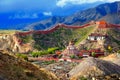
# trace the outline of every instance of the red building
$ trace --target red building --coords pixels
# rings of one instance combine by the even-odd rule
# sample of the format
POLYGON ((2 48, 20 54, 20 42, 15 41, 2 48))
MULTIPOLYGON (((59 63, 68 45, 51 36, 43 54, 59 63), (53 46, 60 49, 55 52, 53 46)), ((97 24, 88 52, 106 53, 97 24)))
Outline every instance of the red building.
POLYGON ((85 57, 93 56, 92 52, 93 53, 95 54, 94 57, 104 56, 105 54, 103 53, 105 52, 99 49, 92 49, 90 50, 81 50, 78 56, 85 57))
POLYGON ((95 22, 99 25, 98 28, 108 28, 108 25, 106 21, 104 20, 102 20, 98 22, 95 22))

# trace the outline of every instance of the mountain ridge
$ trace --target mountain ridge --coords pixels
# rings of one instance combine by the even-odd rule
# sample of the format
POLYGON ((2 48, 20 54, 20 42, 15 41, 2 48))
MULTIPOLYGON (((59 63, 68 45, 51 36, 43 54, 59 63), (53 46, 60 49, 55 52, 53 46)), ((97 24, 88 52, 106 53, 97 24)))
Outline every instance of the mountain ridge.
MULTIPOLYGON (((27 29, 38 30, 42 29, 41 28, 45 29, 49 27, 53 26, 59 23, 63 23, 69 25, 81 25, 89 22, 93 20, 97 20, 102 19, 102 17, 115 13, 115 14, 119 13, 119 8, 120 8, 119 4, 120 6, 120 1, 112 3, 110 3, 102 4, 94 8, 91 8, 83 11, 77 12, 74 14, 70 16, 66 17, 52 17, 46 20, 45 20, 32 24, 31 25, 26 27, 27 29), (36 28, 37 26, 37 29, 36 28)), ((108 22, 110 21, 108 20, 107 20, 108 22)), ((112 23, 114 23, 113 21, 112 23)))
MULTIPOLYGON (((94 7, 100 4, 104 3, 106 2, 98 1, 93 3, 89 3, 78 5, 73 5, 69 4, 63 8, 59 7, 55 5, 54 4, 54 8, 52 10, 48 11, 50 14, 51 12, 51 15, 47 15, 44 13, 47 13, 46 9, 45 11, 39 11, 41 10, 36 11, 32 10, 32 11, 23 10, 22 12, 22 10, 20 11, 4 12, 0 12, 0 16, 1 18, 0 23, 1 21, 0 25, 0 29, 5 29, 3 30, 7 29, 11 29, 24 30, 28 30, 29 28, 26 29, 25 26, 30 25, 30 24, 38 22, 43 20, 48 19, 51 17, 55 17, 53 16, 58 17, 56 16, 61 17, 65 17, 71 15, 77 11, 79 10, 80 11, 93 7, 94 7)), ((48 24, 47 24, 48 26, 50 25, 48 24)), ((44 28, 40 28, 43 29, 44 29, 44 28)), ((46 28, 48 27, 44 27, 46 28)))

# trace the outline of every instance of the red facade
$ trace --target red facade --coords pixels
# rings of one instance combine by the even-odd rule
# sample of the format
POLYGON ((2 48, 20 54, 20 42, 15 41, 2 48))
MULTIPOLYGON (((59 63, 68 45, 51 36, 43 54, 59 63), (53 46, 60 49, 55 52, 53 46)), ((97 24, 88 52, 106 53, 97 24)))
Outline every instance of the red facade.
POLYGON ((78 56, 84 57, 84 55, 92 56, 93 51, 95 53, 95 57, 105 56, 104 55, 104 51, 103 51, 99 49, 93 49, 91 50, 81 50, 78 56))

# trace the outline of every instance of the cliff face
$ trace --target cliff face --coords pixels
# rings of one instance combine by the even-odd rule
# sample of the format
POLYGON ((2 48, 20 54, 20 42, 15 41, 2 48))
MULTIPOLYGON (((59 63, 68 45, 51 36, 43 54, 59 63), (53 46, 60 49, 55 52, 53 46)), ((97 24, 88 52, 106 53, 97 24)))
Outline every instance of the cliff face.
POLYGON ((25 53, 31 50, 32 50, 31 44, 27 43, 28 44, 21 44, 20 40, 16 35, 12 34, 0 34, 0 50, 6 50, 10 52, 14 52, 15 53, 16 52, 21 53, 25 53))

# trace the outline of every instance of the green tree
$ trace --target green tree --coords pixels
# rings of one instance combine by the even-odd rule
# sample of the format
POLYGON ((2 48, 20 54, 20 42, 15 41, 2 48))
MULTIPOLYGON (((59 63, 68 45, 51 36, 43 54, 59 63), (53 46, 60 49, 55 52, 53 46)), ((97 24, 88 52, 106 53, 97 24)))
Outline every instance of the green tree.
POLYGON ((120 50, 118 50, 117 53, 120 54, 120 50))
POLYGON ((109 47, 107 48, 109 53, 111 53, 113 49, 111 46, 107 46, 109 47))
POLYGON ((96 55, 95 51, 94 53, 93 51, 91 54, 92 57, 95 57, 96 55))

